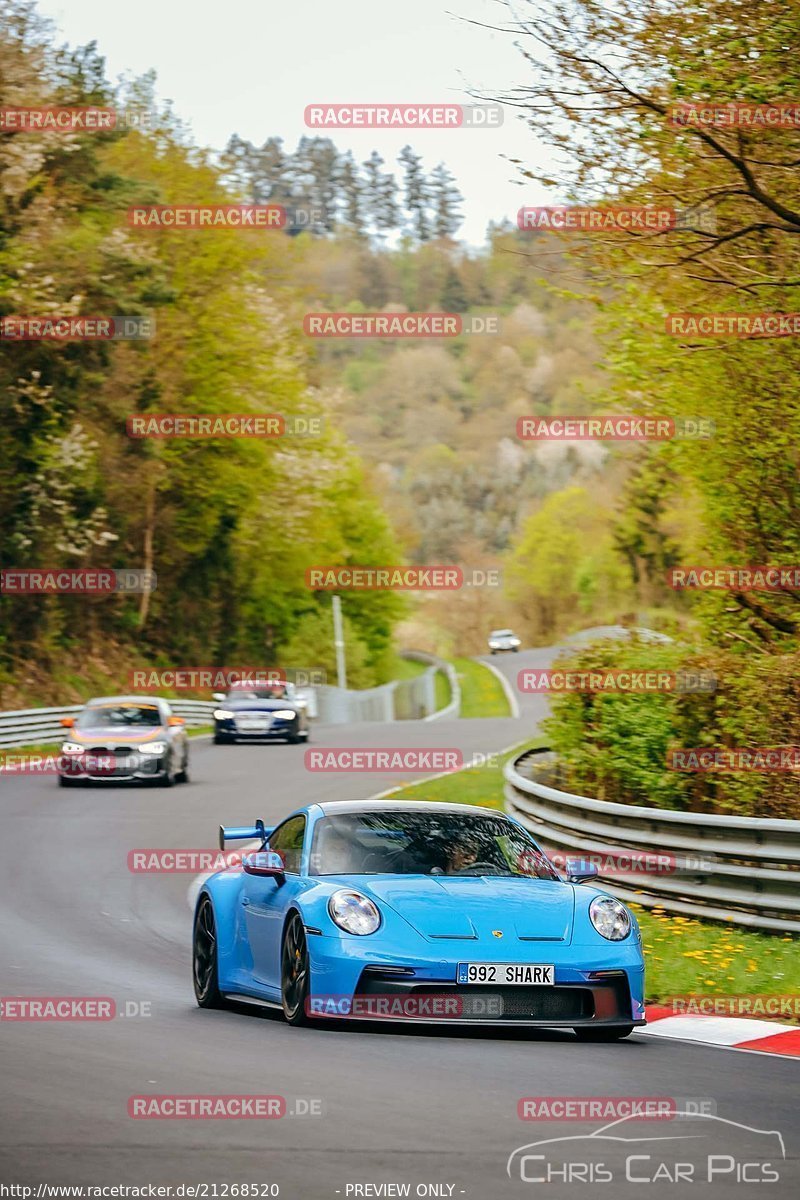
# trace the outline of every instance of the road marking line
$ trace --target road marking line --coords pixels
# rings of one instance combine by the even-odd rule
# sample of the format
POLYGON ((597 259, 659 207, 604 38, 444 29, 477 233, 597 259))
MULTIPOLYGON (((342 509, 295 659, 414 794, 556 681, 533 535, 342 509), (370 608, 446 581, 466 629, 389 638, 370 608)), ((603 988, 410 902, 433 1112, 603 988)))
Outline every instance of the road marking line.
POLYGON ((473 661, 479 662, 492 672, 498 679, 502 686, 510 707, 512 719, 519 719, 521 714, 518 699, 511 686, 510 682, 498 668, 493 664, 481 658, 475 658, 473 661))

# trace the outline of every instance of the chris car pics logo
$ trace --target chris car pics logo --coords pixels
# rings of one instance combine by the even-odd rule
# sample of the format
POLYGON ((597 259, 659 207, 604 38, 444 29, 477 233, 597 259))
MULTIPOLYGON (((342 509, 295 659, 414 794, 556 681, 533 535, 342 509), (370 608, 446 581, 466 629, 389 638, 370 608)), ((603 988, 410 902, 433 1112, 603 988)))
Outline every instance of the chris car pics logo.
POLYGON ((509 1178, 528 1184, 585 1184, 632 1183, 640 1186, 652 1184, 746 1184, 757 1185, 781 1182, 785 1165, 785 1146, 782 1134, 776 1130, 758 1129, 703 1111, 699 1104, 671 1113, 668 1136, 657 1122, 651 1132, 639 1114, 622 1117, 589 1133, 540 1139, 515 1149, 506 1161, 509 1178))

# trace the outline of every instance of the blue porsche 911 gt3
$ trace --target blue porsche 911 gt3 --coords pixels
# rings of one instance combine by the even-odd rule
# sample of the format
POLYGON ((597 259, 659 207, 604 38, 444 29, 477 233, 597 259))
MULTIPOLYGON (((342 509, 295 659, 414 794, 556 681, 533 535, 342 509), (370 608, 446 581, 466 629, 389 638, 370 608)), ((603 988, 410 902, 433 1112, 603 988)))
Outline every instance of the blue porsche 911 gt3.
POLYGON ((330 1017, 444 1021, 449 1023, 567 1027, 589 1040, 617 1040, 644 1023, 644 970, 641 938, 635 918, 622 903, 592 882, 596 867, 574 860, 562 876, 522 825, 498 811, 462 805, 375 800, 309 803, 270 830, 259 820, 254 826, 220 829, 220 842, 258 840, 260 847, 204 881, 196 904, 193 937, 194 989, 199 1006, 212 1009, 231 1001, 279 1006, 293 1026, 330 1017))

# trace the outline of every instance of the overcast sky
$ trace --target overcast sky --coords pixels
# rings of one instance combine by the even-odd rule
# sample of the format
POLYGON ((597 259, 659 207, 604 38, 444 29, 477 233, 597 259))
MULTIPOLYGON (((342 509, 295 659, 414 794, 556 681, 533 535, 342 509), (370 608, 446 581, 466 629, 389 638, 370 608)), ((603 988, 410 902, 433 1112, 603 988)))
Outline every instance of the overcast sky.
MULTIPOLYGON (((96 0, 40 0, 40 12, 56 20, 64 39, 74 45, 96 39, 111 78, 156 69, 160 97, 171 100, 199 143, 221 150, 232 132, 260 145, 268 136, 281 136, 292 150, 301 136, 315 134, 304 125, 305 105, 318 102, 470 102, 469 89, 496 95, 526 79, 527 68, 511 36, 468 23, 508 24, 508 9, 496 0, 409 0, 393 5, 377 0, 296 0, 293 4, 271 0, 233 0, 229 4, 198 0, 139 0, 128 6, 96 0)), ((541 163, 545 153, 515 113, 506 109, 503 127, 493 130, 328 130, 328 136, 362 162, 374 148, 392 166, 402 145, 411 143, 429 171, 440 159, 449 166, 464 197, 464 222, 457 236, 474 244, 482 244, 489 219, 515 218, 519 205, 541 203, 548 198, 542 190, 515 182, 515 169, 502 156, 541 163)))

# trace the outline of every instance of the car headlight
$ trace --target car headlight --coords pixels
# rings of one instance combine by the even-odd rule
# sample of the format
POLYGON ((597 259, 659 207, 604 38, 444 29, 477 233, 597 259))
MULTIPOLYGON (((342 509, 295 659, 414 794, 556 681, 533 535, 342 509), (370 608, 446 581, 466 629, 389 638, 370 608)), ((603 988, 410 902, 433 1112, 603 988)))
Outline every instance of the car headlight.
POLYGON ((225 709, 216 709, 213 714, 214 720, 223 720, 232 719, 235 715, 233 711, 225 709))
POLYGON ((62 753, 67 754, 75 754, 84 752, 85 746, 82 745, 75 742, 68 741, 62 744, 62 753))
POLYGON ((589 914, 591 922, 597 932, 606 939, 614 941, 620 941, 627 937, 630 932, 632 924, 630 914, 623 904, 611 897, 598 896, 590 903, 589 914))
POLYGON ((348 890, 339 890, 332 895, 328 903, 329 914, 336 925, 348 933, 362 935, 374 933, 380 927, 381 919, 379 910, 371 900, 357 892, 348 890))
POLYGON ((142 744, 137 747, 140 753, 147 755, 160 755, 166 752, 167 747, 165 741, 156 741, 154 742, 142 744))
POLYGON ((293 719, 296 715, 294 710, 284 709, 280 710, 275 710, 272 714, 273 717, 279 719, 293 719))

